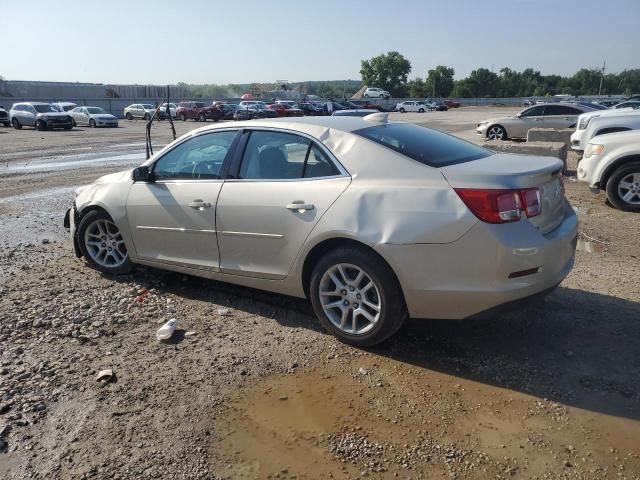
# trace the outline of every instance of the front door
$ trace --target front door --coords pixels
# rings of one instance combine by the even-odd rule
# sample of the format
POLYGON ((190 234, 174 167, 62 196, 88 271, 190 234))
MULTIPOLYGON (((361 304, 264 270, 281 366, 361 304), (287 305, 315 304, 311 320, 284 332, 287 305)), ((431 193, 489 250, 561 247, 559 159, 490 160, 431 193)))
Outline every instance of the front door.
POLYGON ((306 239, 318 221, 349 184, 351 179, 334 161, 325 149, 308 138, 291 133, 273 130, 255 130, 244 134, 249 135, 240 164, 232 170, 233 179, 227 179, 222 188, 216 213, 221 266, 221 271, 233 274, 275 279, 284 278, 290 270, 306 239))
POLYGON ((509 137, 526 138, 529 129, 534 128, 542 128, 543 124, 545 105, 536 105, 522 112, 519 122, 514 122, 514 126, 511 128, 507 128, 509 137))
POLYGON ((219 269, 219 260, 215 220, 215 207, 222 186, 221 169, 237 135, 237 129, 200 134, 181 143, 164 154, 150 166, 152 182, 134 182, 127 199, 127 215, 136 253, 140 259, 214 271, 219 269))

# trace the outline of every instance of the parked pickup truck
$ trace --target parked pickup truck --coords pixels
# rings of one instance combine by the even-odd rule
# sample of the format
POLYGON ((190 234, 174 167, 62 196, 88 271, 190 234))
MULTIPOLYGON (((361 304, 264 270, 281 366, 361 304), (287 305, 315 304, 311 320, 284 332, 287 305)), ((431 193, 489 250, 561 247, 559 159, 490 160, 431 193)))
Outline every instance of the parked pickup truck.
POLYGON ((205 121, 211 119, 217 122, 223 117, 223 113, 217 106, 207 105, 203 102, 187 101, 189 102, 180 102, 176 110, 175 117, 185 122, 188 119, 193 119, 197 121, 205 121))

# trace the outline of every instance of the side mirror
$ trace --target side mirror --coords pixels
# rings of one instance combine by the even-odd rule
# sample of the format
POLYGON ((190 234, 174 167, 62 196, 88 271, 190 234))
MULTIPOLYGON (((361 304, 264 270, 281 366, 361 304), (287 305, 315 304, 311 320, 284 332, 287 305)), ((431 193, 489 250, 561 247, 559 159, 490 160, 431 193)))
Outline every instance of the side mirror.
POLYGON ((152 182, 152 176, 148 166, 141 166, 134 169, 132 177, 134 182, 152 182))

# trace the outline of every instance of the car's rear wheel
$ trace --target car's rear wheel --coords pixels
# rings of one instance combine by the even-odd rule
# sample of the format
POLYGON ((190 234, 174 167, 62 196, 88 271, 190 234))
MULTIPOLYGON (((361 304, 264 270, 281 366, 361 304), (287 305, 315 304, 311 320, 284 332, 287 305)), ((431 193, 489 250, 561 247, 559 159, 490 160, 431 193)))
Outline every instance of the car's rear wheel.
POLYGON ((424 113, 426 111, 422 108, 420 108, 418 112, 420 113, 424 113))
POLYGON ((72 126, 75 127, 77 126, 77 124, 74 118, 72 116, 72 126))
POLYGON ((93 210, 85 215, 80 222, 77 233, 80 249, 85 259, 100 271, 111 274, 127 274, 133 269, 133 265, 129 259, 127 250, 121 232, 108 214, 101 210, 93 210))
POLYGON ((343 342, 359 346, 372 346, 382 342, 397 332, 407 318, 407 312, 401 288, 391 268, 376 255, 363 249, 351 247, 343 247, 331 251, 319 260, 312 273, 310 285, 310 295, 315 312, 325 328, 343 342))
POLYGON ((399 111, 402 113, 406 113, 406 110, 404 108, 400 108, 399 111))
POLYGON ((89 125, 91 128, 95 128, 96 127, 96 123, 94 119, 90 119, 89 124, 89 125))
POLYGON ((17 118, 13 118, 15 119, 12 119, 12 124, 14 129, 22 129, 22 125, 21 124, 17 118))
POLYGON ((640 212, 640 162, 624 165, 616 171, 612 175, 607 182, 606 189, 607 198, 613 206, 622 211, 631 211, 640 212))
POLYGON ((129 112, 127 112, 125 116, 126 119, 130 121, 133 119, 131 118, 133 118, 131 113, 129 112))
POLYGON ((487 131, 486 137, 490 140, 507 140, 507 135, 506 131, 502 126, 498 125, 492 125, 487 131))

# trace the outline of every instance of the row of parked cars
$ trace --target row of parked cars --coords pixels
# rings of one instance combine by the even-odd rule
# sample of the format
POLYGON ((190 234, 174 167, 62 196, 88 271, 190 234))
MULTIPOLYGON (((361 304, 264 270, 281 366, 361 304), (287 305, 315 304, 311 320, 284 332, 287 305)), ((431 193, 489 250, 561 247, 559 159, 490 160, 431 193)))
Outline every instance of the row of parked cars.
POLYGON ((491 140, 503 140, 515 138, 526 138, 529 129, 534 128, 575 129, 570 140, 571 148, 581 156, 578 166, 577 175, 579 180, 587 182, 594 191, 605 191, 609 202, 618 209, 626 211, 640 211, 640 98, 634 97, 608 108, 599 108, 591 104, 578 102, 562 102, 532 105, 511 117, 492 118, 481 122, 477 125, 477 133, 491 140))
POLYGON ((427 99, 423 101, 404 101, 397 104, 394 110, 401 113, 412 112, 416 112, 423 113, 427 111, 446 111, 450 108, 456 108, 461 107, 459 103, 452 100, 434 101, 436 100, 427 99))
POLYGON ((118 127, 118 119, 100 107, 81 106, 68 102, 53 103, 37 102, 21 102, 12 105, 11 109, 7 112, 4 108, 0 106, 0 122, 8 127, 12 126, 16 129, 21 129, 25 126, 32 127, 38 130, 45 130, 60 129, 69 130, 78 125, 86 125, 92 127, 107 126, 118 127))

